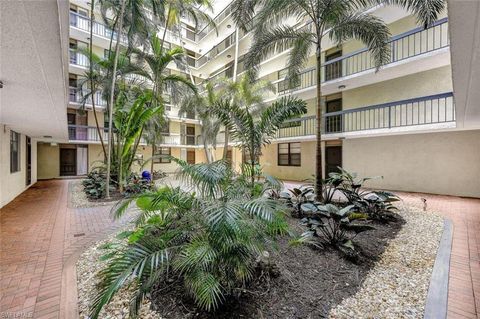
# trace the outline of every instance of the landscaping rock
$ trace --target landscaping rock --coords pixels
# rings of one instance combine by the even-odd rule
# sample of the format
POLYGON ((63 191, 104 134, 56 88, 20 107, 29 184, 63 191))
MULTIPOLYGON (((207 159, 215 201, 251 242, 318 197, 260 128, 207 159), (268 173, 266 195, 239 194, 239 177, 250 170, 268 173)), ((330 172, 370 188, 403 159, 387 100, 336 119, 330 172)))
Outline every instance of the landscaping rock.
POLYGON ((428 213, 416 208, 411 207, 399 211, 399 213, 407 222, 394 239, 390 241, 380 259, 370 271, 358 292, 345 300, 330 312, 330 318, 410 318, 422 318, 432 271, 443 228, 443 218, 432 213, 428 213))

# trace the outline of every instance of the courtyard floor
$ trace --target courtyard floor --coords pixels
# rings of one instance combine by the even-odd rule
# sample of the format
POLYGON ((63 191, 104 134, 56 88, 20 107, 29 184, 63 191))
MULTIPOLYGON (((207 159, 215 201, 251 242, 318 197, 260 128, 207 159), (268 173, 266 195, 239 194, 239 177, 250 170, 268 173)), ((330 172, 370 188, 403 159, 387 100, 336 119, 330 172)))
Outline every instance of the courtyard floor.
MULTIPOLYGON (((76 286, 75 261, 84 249, 94 242, 119 228, 126 221, 113 222, 109 215, 109 205, 90 208, 68 208, 68 180, 40 181, 0 210, 0 318, 75 318, 76 286)), ((480 199, 475 199, 415 193, 398 193, 408 205, 424 206, 420 198, 427 198, 427 209, 438 212, 453 221, 454 230, 449 283, 448 318, 477 318, 477 310, 480 314, 480 199)))

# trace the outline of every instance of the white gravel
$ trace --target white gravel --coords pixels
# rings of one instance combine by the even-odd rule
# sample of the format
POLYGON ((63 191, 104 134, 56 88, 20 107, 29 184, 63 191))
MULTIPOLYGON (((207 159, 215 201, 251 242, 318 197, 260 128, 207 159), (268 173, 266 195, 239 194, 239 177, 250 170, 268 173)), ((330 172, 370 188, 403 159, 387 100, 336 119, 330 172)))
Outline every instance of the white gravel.
POLYGON ((407 222, 395 238, 391 240, 381 258, 367 276, 360 290, 354 295, 346 299, 330 312, 330 318, 423 318, 424 308, 428 291, 431 275, 443 229, 443 218, 435 214, 423 211, 417 208, 410 207, 399 212, 407 222))
MULTIPOLYGON (((97 274, 107 263, 98 259, 107 252, 100 247, 106 243, 122 244, 122 241, 116 238, 116 234, 112 234, 108 238, 93 245, 83 253, 76 264, 79 317, 83 319, 88 319, 89 307, 93 299, 95 292, 95 287, 98 282, 97 274)), ((102 311, 98 318, 107 319, 112 319, 129 318, 129 303, 131 294, 129 289, 122 289, 102 311)), ((145 301, 139 314, 139 318, 151 319, 158 318, 162 318, 157 314, 150 310, 150 302, 145 301)))

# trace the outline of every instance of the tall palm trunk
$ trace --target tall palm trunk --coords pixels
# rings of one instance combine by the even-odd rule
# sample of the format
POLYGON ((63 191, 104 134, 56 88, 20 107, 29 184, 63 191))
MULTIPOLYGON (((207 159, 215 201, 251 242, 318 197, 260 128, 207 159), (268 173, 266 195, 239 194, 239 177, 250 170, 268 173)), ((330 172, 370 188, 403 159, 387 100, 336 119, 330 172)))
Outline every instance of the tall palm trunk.
MULTIPOLYGON (((236 81, 237 75, 238 60, 239 44, 239 29, 237 26, 235 33, 235 51, 234 64, 233 77, 233 81, 236 81)), ((223 160, 226 160, 228 152, 228 147, 229 133, 227 127, 225 127, 225 131, 224 136, 225 139, 224 143, 223 156, 223 160)))
MULTIPOLYGON (((106 188, 106 198, 110 198, 109 185, 110 181, 111 159, 112 146, 113 136, 112 128, 113 124, 113 113, 114 95, 116 76, 117 67, 120 48, 121 35, 123 26, 123 17, 125 9, 125 4, 126 0, 122 0, 118 24, 117 33, 117 39, 115 53, 112 75, 112 82, 110 94, 109 115, 109 128, 108 126, 109 139, 107 157, 107 165, 106 188)), ((120 189, 122 189, 122 185, 120 185, 120 189)))
POLYGON ((95 21, 94 8, 94 0, 91 0, 90 9, 91 14, 90 19, 89 49, 90 61, 89 65, 90 75, 90 86, 92 94, 91 93, 92 99, 92 108, 96 126, 97 131, 101 144, 103 152, 104 158, 106 160, 106 150, 101 130, 100 129, 95 103, 95 91, 96 93, 95 85, 93 77, 93 65, 92 61, 93 55, 93 26, 95 21))
POLYGON ((316 199, 319 201, 323 201, 323 183, 322 150, 321 133, 322 111, 322 102, 321 79, 321 37, 317 44, 316 55, 316 81, 317 79, 316 88, 317 99, 316 112, 316 156, 315 179, 315 189, 316 199))

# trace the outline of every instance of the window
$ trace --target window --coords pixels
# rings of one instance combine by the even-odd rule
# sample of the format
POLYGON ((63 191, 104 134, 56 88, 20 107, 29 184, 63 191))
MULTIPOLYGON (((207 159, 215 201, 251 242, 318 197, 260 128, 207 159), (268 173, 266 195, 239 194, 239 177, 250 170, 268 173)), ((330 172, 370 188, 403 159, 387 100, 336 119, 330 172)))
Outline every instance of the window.
POLYGON ((171 155, 171 148, 161 147, 155 147, 155 151, 154 154, 155 158, 153 159, 154 163, 171 163, 171 159, 168 157, 166 157, 171 155))
POLYGON ((278 166, 301 166, 301 143, 279 143, 278 146, 278 166))
POLYGON ((12 173, 19 172, 20 170, 20 158, 21 160, 20 151, 20 142, 21 136, 20 134, 13 131, 11 131, 10 134, 10 172, 12 173))

